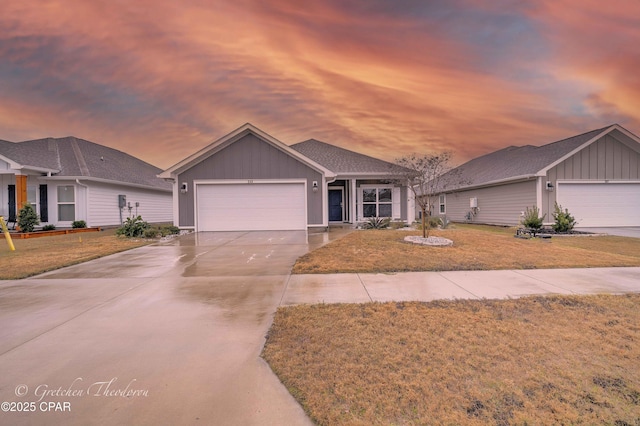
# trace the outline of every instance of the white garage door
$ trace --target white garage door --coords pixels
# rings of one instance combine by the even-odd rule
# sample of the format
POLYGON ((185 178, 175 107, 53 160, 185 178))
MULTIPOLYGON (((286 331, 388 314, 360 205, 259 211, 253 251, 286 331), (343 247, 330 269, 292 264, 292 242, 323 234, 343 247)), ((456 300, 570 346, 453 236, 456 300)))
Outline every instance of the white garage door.
POLYGON ((258 183, 220 184, 196 184, 196 222, 197 231, 273 230, 306 230, 307 226, 305 187, 304 183, 258 183))
POLYGON ((564 183, 558 182, 557 189, 558 203, 575 217, 578 227, 634 226, 640 226, 640 183, 564 183))

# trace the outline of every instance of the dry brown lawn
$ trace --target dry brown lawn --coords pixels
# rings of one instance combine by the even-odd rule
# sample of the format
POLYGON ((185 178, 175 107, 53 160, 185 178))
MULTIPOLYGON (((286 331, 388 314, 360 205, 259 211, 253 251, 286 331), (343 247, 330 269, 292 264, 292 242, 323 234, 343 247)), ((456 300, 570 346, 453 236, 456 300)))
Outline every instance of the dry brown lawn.
POLYGON ((515 229, 486 226, 457 224, 453 229, 431 231, 431 235, 445 237, 454 241, 453 247, 429 247, 406 243, 402 240, 408 235, 420 235, 418 231, 371 230, 353 232, 346 236, 301 257, 294 266, 293 273, 299 274, 314 273, 330 273, 471 270, 554 268, 629 266, 640 266, 640 239, 609 236, 586 236, 556 237, 549 239, 520 239, 514 237, 515 229))
POLYGON ((284 384, 318 425, 418 424, 441 425, 556 425, 640 425, 640 294, 623 295, 530 297, 521 299, 497 301, 450 301, 348 305, 320 305, 279 308, 262 354, 284 384))
POLYGON ((11 252, 5 240, 0 238, 0 279, 19 279, 112 254, 144 245, 149 244, 150 240, 123 238, 115 235, 115 229, 98 232, 93 232, 27 239, 13 239, 16 250, 11 252))

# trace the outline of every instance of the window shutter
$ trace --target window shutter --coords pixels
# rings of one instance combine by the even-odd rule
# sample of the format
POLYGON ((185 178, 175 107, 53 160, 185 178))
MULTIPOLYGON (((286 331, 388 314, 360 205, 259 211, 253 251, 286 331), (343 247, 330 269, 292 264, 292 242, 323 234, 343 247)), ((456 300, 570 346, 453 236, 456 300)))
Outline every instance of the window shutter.
POLYGON ((39 185, 40 208, 40 222, 48 222, 48 196, 47 185, 39 185))
POLYGON ((16 214, 16 186, 14 185, 8 185, 8 210, 9 212, 8 221, 13 222, 17 221, 16 214))
POLYGON ((401 219, 401 188, 399 187, 394 187, 392 193, 392 213, 393 219, 401 219))

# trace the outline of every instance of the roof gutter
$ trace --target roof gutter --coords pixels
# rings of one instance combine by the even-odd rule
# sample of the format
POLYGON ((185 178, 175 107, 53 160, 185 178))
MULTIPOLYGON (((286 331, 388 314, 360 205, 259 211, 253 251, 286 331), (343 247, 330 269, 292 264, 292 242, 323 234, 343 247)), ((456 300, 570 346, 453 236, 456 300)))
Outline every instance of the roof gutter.
POLYGON ((500 185, 504 183, 513 182, 525 181, 537 178, 540 175, 536 174, 527 174, 529 175, 524 175, 506 178, 497 180, 464 186, 449 189, 445 189, 441 192, 454 192, 473 189, 477 188, 495 186, 500 185))
POLYGON ((30 171, 38 173, 47 173, 45 174, 59 173, 59 170, 39 167, 27 166, 22 165, 18 164, 15 164, 16 167, 10 163, 11 169, 20 172, 30 171))
POLYGON ((80 179, 87 181, 97 182, 102 183, 107 183, 139 188, 172 193, 172 189, 170 188, 166 189, 152 186, 112 180, 99 178, 82 177, 68 176, 51 176, 46 178, 49 180, 75 180, 76 182, 80 179))

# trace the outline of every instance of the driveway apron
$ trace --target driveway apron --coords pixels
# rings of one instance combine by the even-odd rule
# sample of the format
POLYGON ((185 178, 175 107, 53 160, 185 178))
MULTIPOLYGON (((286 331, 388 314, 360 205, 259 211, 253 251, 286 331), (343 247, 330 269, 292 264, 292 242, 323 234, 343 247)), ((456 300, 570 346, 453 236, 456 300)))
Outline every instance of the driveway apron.
POLYGON ((260 232, 193 233, 166 243, 144 247, 38 276, 28 280, 0 282, 0 401, 10 402, 0 413, 1 424, 226 424, 230 425, 271 424, 311 424, 303 411, 260 357, 264 339, 285 289, 291 268, 297 257, 329 240, 326 235, 294 231, 260 232))

